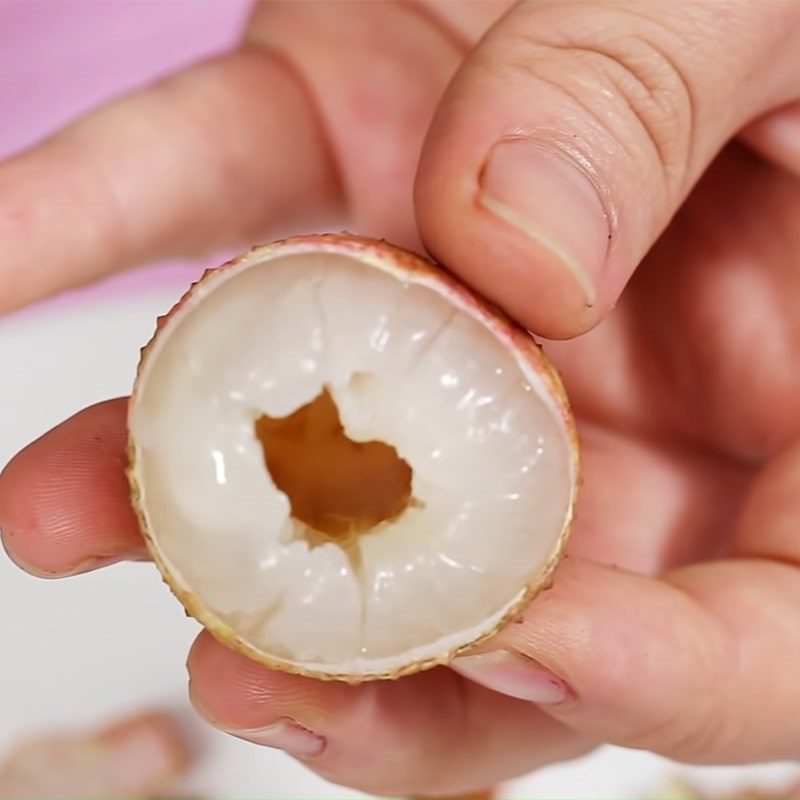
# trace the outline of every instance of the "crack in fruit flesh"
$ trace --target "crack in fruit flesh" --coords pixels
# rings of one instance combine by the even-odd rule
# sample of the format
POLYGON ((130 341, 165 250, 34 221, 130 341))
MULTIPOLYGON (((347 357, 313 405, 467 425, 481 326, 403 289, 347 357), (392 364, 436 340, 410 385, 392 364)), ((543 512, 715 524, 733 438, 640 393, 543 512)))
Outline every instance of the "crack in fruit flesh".
POLYGON ((265 464, 277 488, 289 497, 293 517, 331 540, 342 543, 402 514, 411 499, 412 471, 408 463, 399 457, 395 448, 381 441, 356 442, 348 438, 341 423, 337 406, 329 391, 325 389, 315 399, 285 417, 260 416, 255 423, 255 432, 263 450, 265 464))

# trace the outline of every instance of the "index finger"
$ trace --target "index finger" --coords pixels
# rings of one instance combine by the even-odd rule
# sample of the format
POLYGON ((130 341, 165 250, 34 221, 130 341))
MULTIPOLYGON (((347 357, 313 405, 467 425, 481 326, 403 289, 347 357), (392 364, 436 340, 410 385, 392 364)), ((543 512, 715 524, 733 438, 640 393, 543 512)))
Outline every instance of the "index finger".
POLYGON ((108 104, 82 118, 42 144, 0 165, 0 260, 0 313, 59 290, 96 279, 107 273, 161 256, 184 256, 234 244, 262 234, 266 227, 287 226, 300 217, 312 223, 338 201, 338 191, 334 172, 310 100, 300 83, 278 59, 255 47, 196 66, 161 83, 108 104))

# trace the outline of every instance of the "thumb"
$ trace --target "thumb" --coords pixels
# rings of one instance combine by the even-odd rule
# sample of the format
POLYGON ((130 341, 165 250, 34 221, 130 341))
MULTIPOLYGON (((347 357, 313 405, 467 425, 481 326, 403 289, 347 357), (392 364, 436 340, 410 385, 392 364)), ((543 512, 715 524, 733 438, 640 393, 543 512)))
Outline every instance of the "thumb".
POLYGON ((800 4, 793 2, 679 0, 669 3, 609 2, 537 2, 519 3, 490 31, 465 62, 441 102, 424 146, 416 182, 416 208, 421 237, 434 255, 535 332, 551 338, 568 338, 591 328, 612 308, 629 277, 702 173, 727 140, 750 121, 800 95, 800 4))

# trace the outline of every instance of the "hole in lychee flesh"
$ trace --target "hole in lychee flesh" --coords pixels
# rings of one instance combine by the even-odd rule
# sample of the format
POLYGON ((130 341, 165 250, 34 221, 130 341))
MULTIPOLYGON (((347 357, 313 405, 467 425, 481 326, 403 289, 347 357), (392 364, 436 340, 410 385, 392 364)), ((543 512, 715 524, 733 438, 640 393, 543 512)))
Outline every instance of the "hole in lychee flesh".
POLYGON ((324 389, 314 400, 285 417, 260 416, 255 423, 255 432, 262 446, 266 466, 275 484, 289 499, 293 517, 330 540, 342 543, 402 514, 411 499, 412 470, 392 446, 380 441, 357 442, 348 438, 341 423, 337 406, 328 390, 324 389))

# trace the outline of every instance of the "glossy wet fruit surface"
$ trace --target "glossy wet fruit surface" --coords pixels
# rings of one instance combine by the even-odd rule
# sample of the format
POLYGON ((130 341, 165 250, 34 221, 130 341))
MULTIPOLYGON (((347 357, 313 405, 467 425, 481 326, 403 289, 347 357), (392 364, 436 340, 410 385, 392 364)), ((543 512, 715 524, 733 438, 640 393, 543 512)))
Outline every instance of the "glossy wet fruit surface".
POLYGON ((345 235, 300 237, 258 249, 205 277, 164 320, 143 358, 130 412, 131 480, 145 535, 166 578, 186 606, 221 639, 272 666, 322 677, 365 678, 390 676, 433 665, 497 629, 548 577, 561 551, 571 519, 577 476, 577 450, 572 422, 558 379, 532 339, 429 263, 384 243, 345 235))

